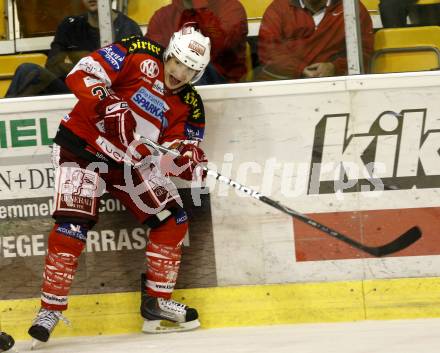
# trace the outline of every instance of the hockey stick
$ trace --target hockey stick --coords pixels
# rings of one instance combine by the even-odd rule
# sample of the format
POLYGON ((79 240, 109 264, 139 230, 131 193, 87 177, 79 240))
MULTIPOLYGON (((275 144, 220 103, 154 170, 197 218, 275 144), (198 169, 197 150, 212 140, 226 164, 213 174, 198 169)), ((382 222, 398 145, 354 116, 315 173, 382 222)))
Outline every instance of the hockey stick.
MULTIPOLYGON (((202 169, 209 175, 221 182, 243 192, 248 195, 289 215, 298 220, 304 223, 353 247, 376 257, 380 257, 403 250, 421 238, 422 233, 419 227, 415 226, 411 228, 401 235, 392 241, 379 247, 368 246, 357 241, 310 218, 274 200, 259 193, 258 192, 216 172, 205 167, 202 169)), ((176 151, 165 147, 143 137, 141 141, 150 147, 164 154, 169 153, 175 157, 180 154, 176 151)))

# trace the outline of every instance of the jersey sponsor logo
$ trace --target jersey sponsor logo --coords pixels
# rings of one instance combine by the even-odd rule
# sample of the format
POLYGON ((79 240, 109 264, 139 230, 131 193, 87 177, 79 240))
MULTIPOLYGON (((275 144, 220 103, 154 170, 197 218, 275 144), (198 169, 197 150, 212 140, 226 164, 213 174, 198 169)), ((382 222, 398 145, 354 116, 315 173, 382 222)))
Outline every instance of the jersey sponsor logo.
POLYGON ((161 81, 160 80, 156 80, 153 85, 153 90, 158 93, 162 95, 164 95, 164 91, 165 91, 164 87, 164 83, 161 81))
POLYGON ((349 114, 325 115, 317 125, 315 129, 313 149, 309 181, 309 194, 327 194, 339 191, 346 192, 384 190, 407 190, 415 188, 440 188, 440 129, 428 126, 431 119, 427 119, 427 109, 404 110, 399 113, 384 110, 370 125, 365 126, 363 130, 353 134, 349 134, 350 118, 349 114))
POLYGON ((84 83, 86 87, 90 87, 96 84, 101 84, 103 83, 99 80, 95 78, 88 76, 87 76, 83 78, 84 83))
POLYGON ((49 293, 43 292, 42 293, 42 301, 43 301, 50 304, 57 304, 62 305, 67 304, 68 301, 67 296, 57 296, 49 293))
POLYGON ((122 162, 124 161, 125 153, 114 145, 109 141, 100 135, 95 142, 100 147, 103 152, 114 160, 118 162, 122 162))
POLYGON ((140 67, 141 72, 150 78, 154 78, 158 76, 159 74, 159 67, 158 65, 155 61, 151 59, 148 59, 141 62, 140 67))
MULTIPOLYGON (((157 282, 149 280, 147 280, 147 287, 155 289, 161 292, 170 292, 174 289, 175 283, 174 281, 170 283, 164 282, 157 282)), ((164 315, 168 314, 164 312, 163 315, 164 315)))
POLYGON ((65 122, 67 122, 71 119, 70 115, 66 114, 67 115, 64 115, 62 120, 65 122))
POLYGON ((190 91, 185 94, 183 98, 184 102, 190 106, 191 107, 191 111, 190 116, 193 120, 196 120, 202 117, 202 111, 200 107, 200 103, 201 103, 198 98, 198 96, 194 91, 190 91))
POLYGON ((108 114, 116 110, 121 110, 128 109, 128 105, 127 102, 121 101, 123 102, 118 102, 113 104, 106 107, 106 114, 108 114))
POLYGON ((188 123, 186 123, 184 133, 185 131, 185 135, 188 139, 197 140, 202 140, 204 135, 204 129, 203 127, 199 127, 188 123))
POLYGON ((194 51, 200 55, 203 56, 206 50, 205 46, 193 40, 191 40, 188 46, 189 48, 190 49, 194 51))
POLYGON ((103 58, 112 68, 115 71, 119 71, 122 69, 122 65, 125 58, 125 54, 115 45, 112 45, 99 49, 98 52, 103 58))
POLYGON ((57 232, 65 235, 79 240, 85 242, 87 238, 87 230, 80 225, 76 225, 68 223, 61 223, 63 224, 59 224, 56 230, 57 232))
POLYGON ((100 63, 90 56, 87 56, 82 58, 72 70, 69 74, 70 75, 77 71, 83 71, 88 74, 94 75, 103 83, 107 86, 111 86, 112 83, 107 73, 104 69, 100 63))
POLYGON ((162 284, 156 283, 156 288, 161 289, 173 289, 174 287, 174 283, 168 284, 162 284))
POLYGON ((166 128, 168 125, 167 119, 164 115, 165 112, 169 110, 169 107, 165 101, 151 93, 145 87, 141 87, 131 98, 134 103, 141 109, 157 120, 161 121, 162 125, 166 128))
POLYGON ((187 213, 183 209, 179 209, 178 213, 175 216, 176 224, 181 224, 185 223, 188 219, 187 213))
MULTIPOLYGON (((144 40, 138 39, 136 40, 131 42, 128 49, 129 53, 132 53, 138 50, 146 50, 158 56, 159 58, 161 55, 161 48, 158 46, 147 40, 148 41, 144 40)), ((128 42, 130 39, 129 37, 128 42)))
POLYGON ((95 215, 95 197, 97 193, 98 175, 94 172, 75 167, 63 167, 59 169, 61 170, 59 186, 61 187, 57 191, 56 211, 71 211, 83 213, 91 215, 95 215))

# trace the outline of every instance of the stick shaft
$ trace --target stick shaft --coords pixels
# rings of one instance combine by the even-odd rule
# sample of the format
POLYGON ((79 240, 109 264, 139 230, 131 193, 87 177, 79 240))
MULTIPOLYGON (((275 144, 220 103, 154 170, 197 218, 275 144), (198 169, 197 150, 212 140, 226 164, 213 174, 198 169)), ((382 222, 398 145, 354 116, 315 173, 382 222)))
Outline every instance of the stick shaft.
MULTIPOLYGON (((286 214, 314 228, 355 248, 377 257, 387 255, 401 250, 407 247, 416 241, 421 237, 421 230, 417 227, 413 227, 392 241, 384 245, 376 247, 368 246, 359 242, 351 237, 347 236, 296 211, 248 187, 241 184, 206 167, 202 167, 205 172, 219 181, 232 187, 286 214)), ((165 147, 143 137, 142 142, 162 153, 170 153, 175 157, 179 156, 179 152, 165 147)))

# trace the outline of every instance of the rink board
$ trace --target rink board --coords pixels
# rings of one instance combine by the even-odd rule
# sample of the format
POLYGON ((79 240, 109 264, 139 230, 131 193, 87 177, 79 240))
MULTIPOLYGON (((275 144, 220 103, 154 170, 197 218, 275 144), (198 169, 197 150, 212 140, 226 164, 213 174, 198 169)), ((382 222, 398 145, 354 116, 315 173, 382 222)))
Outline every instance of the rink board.
MULTIPOLYGON (((437 293, 440 289, 440 278, 420 278, 412 279, 376 280, 341 282, 228 287, 175 290, 174 298, 198 309, 203 329, 210 328, 267 325, 370 320, 386 320, 440 317, 440 299, 437 293)), ((139 312, 140 292, 128 293, 72 296, 69 309, 64 313, 72 324, 71 328, 60 322, 53 337, 106 335, 141 332, 142 322, 139 312)), ((39 301, 34 299, 0 301, 0 322, 2 329, 13 335, 17 339, 29 339, 26 333, 39 305, 39 301)))
MULTIPOLYGON (((402 304, 398 302, 407 287, 400 278, 422 279, 428 291, 436 288, 440 270, 439 214, 440 160, 440 105, 440 75, 436 72, 349 77, 203 87, 199 90, 204 99, 207 121, 205 148, 212 168, 344 233, 368 245, 383 245, 416 224, 422 229, 423 238, 407 249, 382 259, 376 259, 295 221, 290 217, 212 180, 208 181, 209 195, 202 195, 202 205, 190 209, 193 213, 189 235, 186 240, 182 269, 178 284, 186 299, 197 298, 197 291, 212 290, 212 296, 232 286, 246 286, 237 290, 258 291, 259 286, 270 284, 313 289, 319 298, 320 286, 331 289, 339 296, 345 283, 364 288, 362 292, 375 297, 364 289, 370 281, 390 280, 397 293, 389 301, 390 312, 379 306, 370 312, 373 318, 399 317, 402 304)), ((7 306, 2 312, 2 321, 28 321, 36 307, 45 252, 46 235, 52 224, 49 212, 53 186, 53 171, 50 161, 50 145, 60 119, 76 103, 72 95, 0 101, 0 305, 7 306), (8 310, 14 302, 25 311, 8 310)), ((89 235, 88 251, 81 257, 79 270, 72 292, 72 301, 93 299, 115 295, 134 311, 121 310, 120 315, 134 321, 126 332, 138 325, 136 298, 143 261, 143 247, 148 231, 135 223, 113 200, 106 198, 103 202, 102 222, 89 235)), ((420 301, 414 290, 414 315, 437 315, 435 299, 420 301)), ((367 314, 357 315, 357 310, 348 310, 341 320, 365 319, 367 314)), ((322 309, 317 321, 334 321, 337 314, 327 316, 322 309)), ((319 300, 307 299, 306 305, 319 307, 319 300)), ((196 306, 203 312, 204 308, 199 299, 196 306)), ((224 322, 209 311, 218 323, 224 322)), ((212 327, 207 316, 205 326, 212 327)), ((366 305, 364 298, 358 306, 366 305)), ((298 316, 307 317, 310 311, 298 316)))

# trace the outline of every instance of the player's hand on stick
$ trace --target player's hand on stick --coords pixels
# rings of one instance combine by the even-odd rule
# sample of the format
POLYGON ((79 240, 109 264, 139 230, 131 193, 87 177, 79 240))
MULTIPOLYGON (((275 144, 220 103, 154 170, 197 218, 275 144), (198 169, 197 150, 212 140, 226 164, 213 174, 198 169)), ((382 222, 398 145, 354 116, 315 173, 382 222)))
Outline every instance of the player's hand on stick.
POLYGON ((202 182, 206 177, 206 172, 203 168, 208 162, 207 158, 203 150, 199 147, 193 144, 187 144, 181 144, 176 150, 181 154, 176 157, 168 155, 165 155, 164 163, 163 166, 168 175, 175 176, 188 181, 197 180, 201 178, 202 182))

